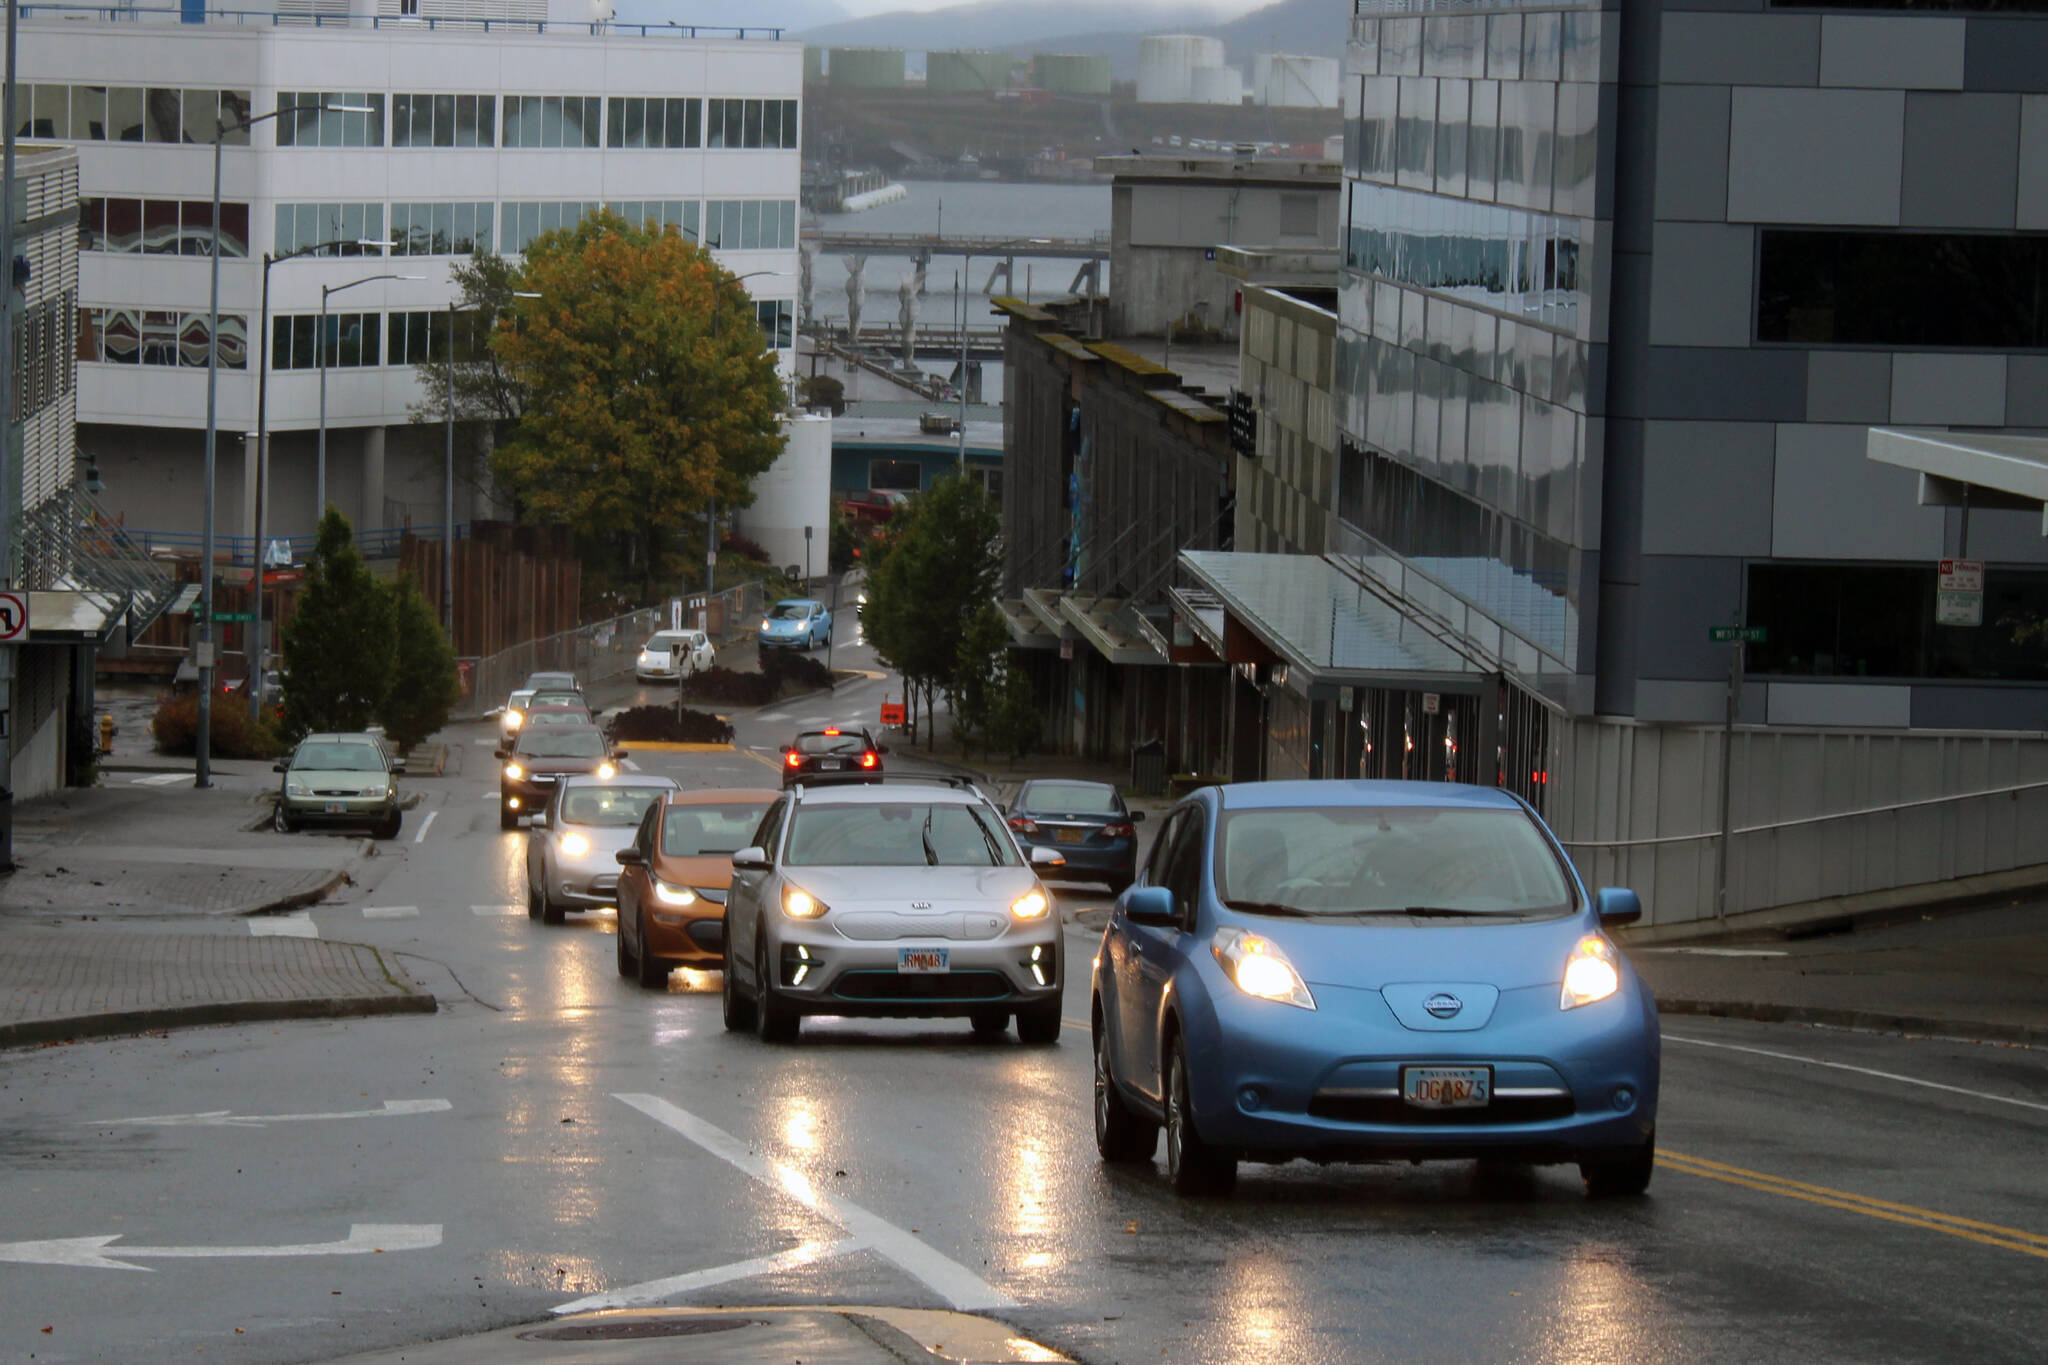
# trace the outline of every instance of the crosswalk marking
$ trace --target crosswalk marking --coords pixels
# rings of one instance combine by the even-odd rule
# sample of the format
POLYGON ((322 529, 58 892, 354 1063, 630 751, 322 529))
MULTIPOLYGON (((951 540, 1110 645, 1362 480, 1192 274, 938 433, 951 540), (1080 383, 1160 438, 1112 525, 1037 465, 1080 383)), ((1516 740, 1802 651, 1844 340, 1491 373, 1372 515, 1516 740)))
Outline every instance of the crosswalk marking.
POLYGON ((361 912, 366 919, 397 919, 418 917, 419 909, 415 906, 389 906, 387 907, 364 907, 361 912))
POLYGON ((308 938, 319 938, 318 931, 309 914, 302 913, 253 917, 247 920, 251 935, 260 937, 281 936, 308 938))
POLYGON ((130 785, 165 786, 188 780, 191 774, 180 772, 169 772, 149 775, 130 779, 130 785))

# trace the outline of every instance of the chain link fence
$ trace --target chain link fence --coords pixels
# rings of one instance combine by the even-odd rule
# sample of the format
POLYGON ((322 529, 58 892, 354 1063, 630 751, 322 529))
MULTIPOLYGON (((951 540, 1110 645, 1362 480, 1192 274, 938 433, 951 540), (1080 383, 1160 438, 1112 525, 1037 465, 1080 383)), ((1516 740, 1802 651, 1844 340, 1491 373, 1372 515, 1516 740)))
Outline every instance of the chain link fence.
MULTIPOLYGON (((676 607, 640 610, 518 645, 490 656, 457 660, 464 692, 454 712, 457 718, 476 718, 503 706, 510 692, 522 686, 529 674, 540 671, 570 671, 584 687, 632 672, 642 644, 657 631, 671 626, 676 607)), ((679 598, 682 627, 703 629, 720 644, 753 628, 762 611, 766 596, 762 583, 751 581, 712 595, 699 594, 679 598)))

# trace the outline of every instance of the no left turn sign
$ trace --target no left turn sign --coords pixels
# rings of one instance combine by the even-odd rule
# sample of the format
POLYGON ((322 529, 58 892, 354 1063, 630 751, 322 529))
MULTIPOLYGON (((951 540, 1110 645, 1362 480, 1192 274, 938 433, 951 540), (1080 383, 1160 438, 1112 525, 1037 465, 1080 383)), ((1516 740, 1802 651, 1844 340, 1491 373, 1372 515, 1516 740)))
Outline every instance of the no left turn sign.
POLYGON ((26 593, 11 591, 0 591, 0 643, 17 643, 25 641, 29 626, 28 602, 26 593))

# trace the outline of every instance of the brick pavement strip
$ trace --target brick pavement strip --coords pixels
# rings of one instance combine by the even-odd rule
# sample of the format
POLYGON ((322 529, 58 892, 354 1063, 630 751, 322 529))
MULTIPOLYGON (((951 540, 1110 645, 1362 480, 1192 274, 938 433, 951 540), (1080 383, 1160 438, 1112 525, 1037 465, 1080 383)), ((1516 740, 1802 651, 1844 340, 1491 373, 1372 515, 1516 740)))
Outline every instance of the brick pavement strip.
POLYGON ((347 879, 341 870, 324 868, 236 870, 206 865, 91 861, 59 853, 42 856, 45 871, 28 864, 0 885, 0 910, 30 914, 54 911, 116 915, 137 910, 155 914, 245 915, 254 912, 294 908, 320 900, 347 879))
POLYGON ((437 1002, 371 946, 315 939, 128 933, 115 925, 10 924, 0 936, 0 1047, 210 1023, 433 1012, 437 1002))

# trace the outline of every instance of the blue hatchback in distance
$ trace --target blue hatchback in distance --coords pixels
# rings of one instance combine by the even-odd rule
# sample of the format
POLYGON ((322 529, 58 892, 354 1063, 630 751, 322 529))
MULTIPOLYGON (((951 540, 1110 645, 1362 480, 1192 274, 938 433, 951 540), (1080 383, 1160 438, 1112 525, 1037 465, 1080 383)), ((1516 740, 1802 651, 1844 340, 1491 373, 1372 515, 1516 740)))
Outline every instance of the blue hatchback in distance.
POLYGON ((1528 805, 1500 790, 1437 782, 1256 782, 1197 791, 1168 814, 1137 884, 1117 901, 1096 962, 1092 995, 1095 1131, 1105 1161, 1149 1163, 1164 1127, 1169 1178, 1181 1194, 1228 1193, 1240 1161, 1464 1159, 1578 1164, 1589 1195, 1641 1194, 1653 1168, 1661 1043, 1655 1001, 1604 932, 1641 915, 1635 893, 1611 888, 1589 895, 1551 832, 1528 805))

